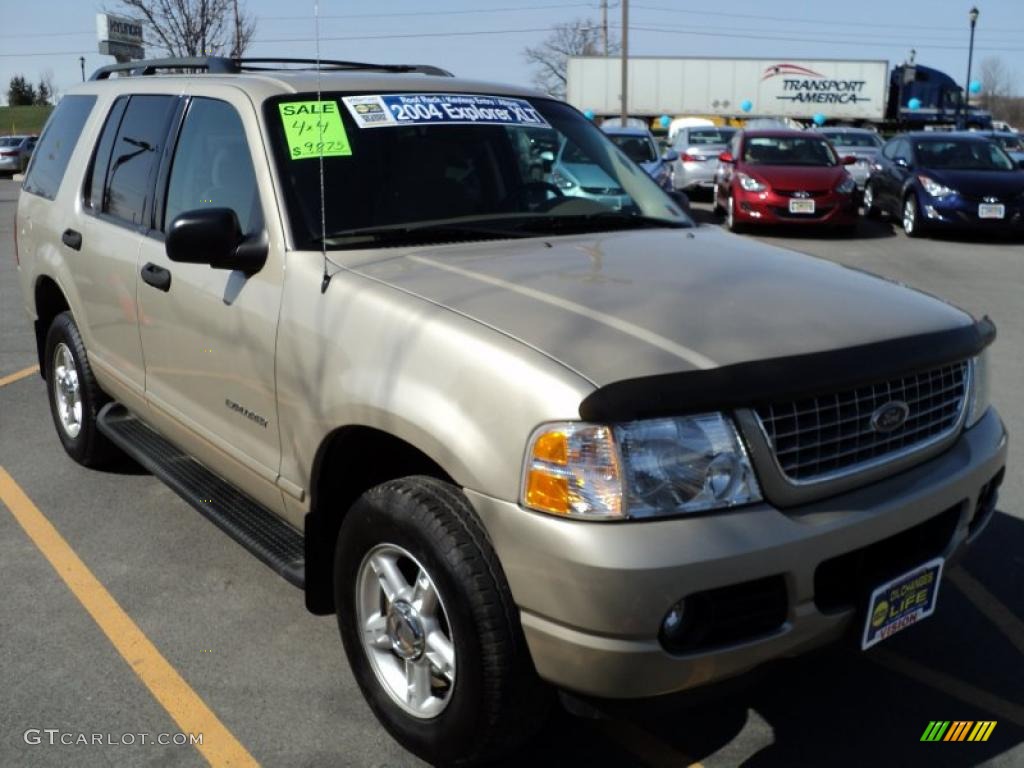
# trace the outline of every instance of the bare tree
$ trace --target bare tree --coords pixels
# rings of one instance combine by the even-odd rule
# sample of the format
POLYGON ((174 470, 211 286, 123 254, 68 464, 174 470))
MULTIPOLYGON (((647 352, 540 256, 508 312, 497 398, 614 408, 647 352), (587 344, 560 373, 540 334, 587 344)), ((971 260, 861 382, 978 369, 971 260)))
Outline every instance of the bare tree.
MULTIPOLYGON (((558 98, 564 98, 567 78, 567 65, 569 56, 595 56, 603 54, 602 28, 600 24, 588 19, 577 19, 570 22, 555 25, 550 35, 538 45, 525 48, 523 54, 527 61, 534 66, 534 84, 540 89, 558 98)), ((619 49, 618 41, 610 39, 608 43, 608 53, 616 53, 619 49)))
POLYGON ((143 19, 148 44, 155 45, 170 56, 242 55, 251 41, 256 27, 256 20, 239 7, 239 0, 118 0, 119 6, 115 11, 143 19))
POLYGON ((982 106, 987 109, 992 109, 994 105, 1003 99, 1013 95, 1013 78, 1003 59, 999 57, 987 57, 981 62, 980 69, 981 97, 982 106))

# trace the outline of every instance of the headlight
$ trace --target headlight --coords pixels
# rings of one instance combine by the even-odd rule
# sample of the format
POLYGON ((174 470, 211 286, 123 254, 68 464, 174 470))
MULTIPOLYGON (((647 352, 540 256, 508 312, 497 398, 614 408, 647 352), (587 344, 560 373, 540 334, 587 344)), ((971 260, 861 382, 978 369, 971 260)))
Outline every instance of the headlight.
POLYGON ((990 389, 989 356, 987 349, 971 360, 971 384, 966 421, 966 427, 970 428, 980 420, 990 405, 990 389))
POLYGON ((939 183, 927 176, 923 175, 918 175, 918 180, 926 192, 933 197, 939 198, 951 195, 957 194, 956 191, 939 183))
POLYGON ((551 181, 561 189, 570 189, 576 186, 576 182, 566 174, 556 169, 551 172, 551 181))
POLYGON ((768 185, 744 173, 741 172, 736 174, 736 176, 742 189, 746 191, 757 192, 766 190, 768 185))
POLYGON ((723 508, 760 501, 761 494, 749 459, 732 422, 720 413, 639 421, 611 426, 565 423, 542 426, 531 436, 523 482, 523 503, 531 509, 577 518, 602 520, 667 516, 723 508))
POLYGON ((848 173, 843 180, 836 186, 836 192, 844 195, 852 193, 856 187, 856 182, 848 173))

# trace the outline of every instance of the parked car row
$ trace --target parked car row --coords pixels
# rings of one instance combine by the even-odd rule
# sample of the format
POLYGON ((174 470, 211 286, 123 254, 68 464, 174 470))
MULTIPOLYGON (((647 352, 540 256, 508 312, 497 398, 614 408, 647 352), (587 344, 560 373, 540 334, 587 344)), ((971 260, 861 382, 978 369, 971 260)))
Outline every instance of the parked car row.
POLYGON ((1013 133, 1003 137, 975 132, 921 132, 898 135, 883 144, 874 132, 857 129, 830 129, 818 131, 744 130, 736 133, 718 157, 714 180, 716 209, 724 214, 726 226, 733 231, 749 225, 792 224, 854 228, 860 202, 867 217, 887 214, 899 220, 907 236, 917 237, 931 230, 958 228, 982 231, 1024 231, 1024 174, 1020 158, 1012 156, 1008 149, 1021 146, 1012 142, 1013 133))
POLYGON ((38 137, 34 135, 13 135, 9 136, 0 136, 0 174, 10 174, 23 172, 27 168, 29 160, 35 147, 38 137))

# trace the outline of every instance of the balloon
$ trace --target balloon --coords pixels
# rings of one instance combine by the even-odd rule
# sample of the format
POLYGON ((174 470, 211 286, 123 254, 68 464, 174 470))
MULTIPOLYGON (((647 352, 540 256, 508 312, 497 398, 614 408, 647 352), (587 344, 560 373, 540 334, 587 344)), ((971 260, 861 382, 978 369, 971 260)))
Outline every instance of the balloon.
POLYGON ((590 109, 586 109, 583 113, 586 119, 591 121, 594 119, 595 115, 594 111, 590 109))
POLYGON ((975 94, 980 93, 982 86, 981 82, 976 80, 972 80, 969 84, 969 89, 970 93, 975 94))
POLYGON ((921 108, 922 104, 920 99, 914 97, 909 100, 907 106, 912 110, 916 110, 921 108))
POLYGON ((740 107, 742 111, 746 112, 750 112, 753 107, 753 103, 748 99, 741 102, 740 107))
POLYGON ((662 128, 667 128, 671 125, 671 118, 667 115, 663 115, 659 118, 659 122, 662 128))
POLYGON ((813 122, 819 126, 823 125, 826 121, 826 116, 821 113, 816 113, 813 117, 813 122))

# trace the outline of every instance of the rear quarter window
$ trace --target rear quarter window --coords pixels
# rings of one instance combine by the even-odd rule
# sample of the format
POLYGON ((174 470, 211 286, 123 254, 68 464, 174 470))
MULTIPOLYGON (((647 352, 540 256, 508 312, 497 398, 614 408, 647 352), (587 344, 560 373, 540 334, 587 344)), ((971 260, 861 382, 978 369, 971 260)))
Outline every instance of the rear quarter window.
POLYGON ((23 188, 27 192, 51 200, 55 199, 58 192, 68 165, 85 123, 96 101, 96 95, 71 95, 63 97, 51 116, 35 149, 23 188))

